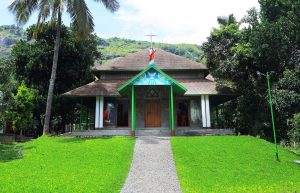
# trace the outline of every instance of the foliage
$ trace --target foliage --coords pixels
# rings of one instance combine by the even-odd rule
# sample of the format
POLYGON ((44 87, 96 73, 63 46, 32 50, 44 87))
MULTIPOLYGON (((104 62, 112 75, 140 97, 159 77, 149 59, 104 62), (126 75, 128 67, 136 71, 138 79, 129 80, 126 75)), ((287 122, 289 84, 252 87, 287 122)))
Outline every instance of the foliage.
MULTIPOLYGON (((57 71, 56 85, 54 91, 53 113, 52 117, 61 121, 55 125, 59 129, 64 128, 64 124, 71 122, 74 118, 73 111, 76 104, 75 100, 62 98, 60 94, 89 82, 93 80, 90 70, 94 63, 94 61, 99 59, 100 55, 97 49, 98 38, 94 35, 89 35, 89 39, 80 40, 76 39, 76 35, 73 30, 62 25, 61 30, 61 39, 60 54, 58 60, 59 65, 57 71)), ((41 126, 46 104, 49 80, 50 79, 54 46, 55 32, 55 27, 53 26, 44 25, 43 30, 38 34, 35 40, 32 39, 35 26, 30 26, 27 30, 27 41, 19 41, 14 47, 12 51, 12 57, 14 58, 16 69, 16 76, 20 81, 24 81, 25 84, 38 90, 39 94, 36 99, 34 114, 35 119, 39 120, 41 126)))
POLYGON ((208 41, 203 44, 202 48, 204 52, 209 70, 218 83, 219 87, 225 85, 235 89, 241 94, 234 102, 235 110, 231 109, 231 105, 224 104, 224 113, 234 114, 237 117, 233 118, 237 121, 237 128, 238 132, 245 133, 253 132, 254 127, 257 114, 253 113, 257 107, 255 103, 258 103, 258 94, 254 91, 255 86, 252 81, 254 72, 249 69, 249 63, 250 65, 253 58, 251 51, 251 47, 244 38, 242 31, 239 28, 239 24, 232 18, 228 20, 233 22, 223 25, 218 29, 214 29, 208 39, 208 41), (247 130, 251 127, 251 131, 247 130))
POLYGON ((189 193, 202 192, 236 192, 300 192, 300 186, 299 178, 300 174, 299 166, 292 162, 299 159, 300 157, 280 147, 279 152, 280 162, 276 161, 274 154, 275 148, 273 144, 261 139, 247 136, 215 136, 213 137, 188 137, 172 138, 171 143, 178 175, 183 192, 189 193))
POLYGON ((32 127, 33 118, 34 100, 37 93, 35 89, 28 88, 24 85, 20 85, 22 86, 19 86, 16 94, 12 96, 12 99, 9 104, 5 112, 9 118, 13 121, 13 125, 15 132, 20 131, 22 135, 22 131, 25 131, 32 127))
POLYGON ((15 91, 16 91, 18 84, 15 78, 15 68, 14 64, 12 60, 8 58, 0 58, 0 88, 1 94, 0 101, 0 105, 5 105, 11 96, 11 94, 15 91))
POLYGON ((22 149, 19 145, 13 144, 8 145, 0 143, 0 163, 3 162, 10 161, 16 159, 21 158, 23 157, 23 153, 22 149))
POLYGON ((0 158, 0 182, 1 192, 5 193, 14 192, 17 190, 22 190, 22 192, 85 192, 120 192, 129 170, 133 154, 134 143, 134 139, 121 137, 90 139, 82 138, 46 137, 42 137, 32 141, 20 145, 23 150, 24 158, 15 160, 3 162, 0 158))
POLYGON ((292 128, 289 132, 289 134, 291 138, 290 142, 291 141, 290 145, 292 149, 297 151, 300 152, 300 113, 296 113, 298 114, 294 114, 291 125, 292 128))
MULTIPOLYGON (((247 134, 259 135, 263 136, 267 139, 272 139, 272 131, 267 91, 267 87, 266 76, 257 76, 257 70, 264 74, 268 71, 271 77, 271 86, 275 110, 276 126, 280 139, 287 139, 288 131, 292 129, 287 123, 300 108, 299 77, 300 77, 299 68, 300 25, 299 22, 300 16, 297 11, 300 7, 300 2, 281 0, 259 0, 261 6, 260 13, 255 9, 249 10, 246 17, 242 19, 241 23, 247 24, 242 29, 237 22, 227 25, 220 25, 219 29, 214 29, 207 42, 203 44, 203 48, 209 69, 219 84, 226 83, 236 89, 240 95, 235 102, 236 106, 235 111, 237 122, 238 131, 247 134)), ((227 110, 232 111, 229 107, 227 110)))
POLYGON ((274 90, 274 98, 275 98, 274 102, 276 110, 281 113, 281 117, 288 119, 292 117, 295 113, 300 112, 300 68, 299 55, 298 53, 295 57, 297 61, 295 61, 292 57, 291 61, 292 61, 295 67, 295 68, 291 70, 290 69, 286 69, 281 76, 278 81, 276 90, 274 90))
POLYGON ((4 112, 7 105, 8 104, 9 104, 12 99, 12 94, 16 92, 19 84, 17 80, 15 78, 15 67, 12 60, 8 58, 0 58, 0 130, 3 130, 6 126, 9 121, 10 121, 4 112))
MULTIPOLYGON (((43 135, 48 134, 50 129, 50 124, 54 91, 55 82, 58 63, 58 57, 60 52, 61 38, 62 16, 64 8, 71 18, 71 22, 72 28, 78 39, 84 39, 88 38, 94 29, 94 25, 93 18, 85 0, 79 1, 74 1, 70 0, 64 1, 45 1, 33 0, 29 2, 25 1, 14 0, 9 6, 8 9, 15 15, 16 21, 20 24, 26 24, 31 16, 32 16, 33 12, 38 11, 37 24, 34 31, 34 38, 36 38, 38 33, 41 31, 45 23, 48 21, 50 22, 48 23, 55 26, 55 35, 51 73, 48 92, 47 96, 46 109, 44 121, 43 126, 43 135)), ((119 7, 119 3, 115 0, 101 0, 95 2, 102 3, 109 11, 113 12, 117 11, 119 7)))

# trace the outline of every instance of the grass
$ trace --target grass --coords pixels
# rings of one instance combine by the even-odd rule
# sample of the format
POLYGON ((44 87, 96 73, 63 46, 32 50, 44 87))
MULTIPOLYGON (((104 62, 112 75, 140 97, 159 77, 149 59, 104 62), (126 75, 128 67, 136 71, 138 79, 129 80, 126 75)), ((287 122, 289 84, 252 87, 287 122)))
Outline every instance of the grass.
POLYGON ((119 192, 123 185, 129 170, 133 154, 133 150, 135 141, 131 138, 120 137, 92 139, 76 138, 50 137, 41 137, 36 140, 19 145, 0 145, 0 192, 24 192, 28 193, 33 192, 104 192, 119 192), (21 148, 23 157, 19 159, 21 148))
POLYGON ((280 162, 276 161, 274 151, 274 144, 268 142, 264 140, 252 137, 244 136, 217 136, 213 137, 184 137, 172 138, 171 142, 177 170, 181 187, 185 193, 208 192, 227 193, 244 192, 269 192, 275 193, 300 192, 300 165, 296 165, 293 160, 300 160, 300 157, 280 147, 279 152, 280 162))

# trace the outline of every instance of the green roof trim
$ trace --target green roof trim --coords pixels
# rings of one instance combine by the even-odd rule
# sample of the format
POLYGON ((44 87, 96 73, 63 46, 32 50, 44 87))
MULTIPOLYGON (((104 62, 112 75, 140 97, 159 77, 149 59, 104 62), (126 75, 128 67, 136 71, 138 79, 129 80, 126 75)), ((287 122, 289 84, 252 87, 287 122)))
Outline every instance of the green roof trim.
POLYGON ((130 92, 131 85, 133 85, 135 81, 148 71, 152 69, 156 70, 158 73, 169 81, 170 81, 173 86, 174 93, 175 92, 179 94, 184 94, 187 90, 185 87, 175 80, 161 70, 159 69, 155 66, 149 66, 143 70, 135 76, 118 88, 117 89, 118 92, 122 95, 127 93, 130 92))

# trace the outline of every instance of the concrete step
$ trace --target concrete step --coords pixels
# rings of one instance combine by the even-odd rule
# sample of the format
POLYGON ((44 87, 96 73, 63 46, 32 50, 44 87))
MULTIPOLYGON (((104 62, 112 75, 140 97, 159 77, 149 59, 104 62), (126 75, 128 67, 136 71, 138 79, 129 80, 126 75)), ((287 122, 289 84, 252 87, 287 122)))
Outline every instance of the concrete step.
POLYGON ((176 131, 176 135, 185 136, 206 136, 223 135, 235 135, 235 133, 234 129, 179 129, 177 130, 176 131))
POLYGON ((162 129, 150 129, 138 130, 137 128, 136 132, 136 136, 170 136, 170 130, 162 129))

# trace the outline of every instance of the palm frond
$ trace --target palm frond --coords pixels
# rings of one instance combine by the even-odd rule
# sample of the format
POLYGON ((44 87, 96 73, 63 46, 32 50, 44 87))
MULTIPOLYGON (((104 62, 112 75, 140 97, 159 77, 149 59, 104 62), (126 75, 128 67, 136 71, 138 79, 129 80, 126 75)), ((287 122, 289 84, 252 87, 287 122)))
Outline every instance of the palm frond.
POLYGON ((95 0, 93 1, 100 2, 109 10, 109 11, 114 12, 118 10, 120 6, 118 1, 116 0, 95 0))
POLYGON ((29 19, 29 18, 34 11, 38 8, 39 0, 15 0, 9 5, 8 9, 15 15, 16 19, 17 22, 22 25, 26 23, 29 19))
POLYGON ((93 30, 94 29, 94 25, 93 18, 89 9, 86 3, 85 4, 85 0, 68 0, 67 8, 67 12, 70 14, 72 23, 74 30, 76 30, 78 37, 83 38, 87 37, 93 30))

